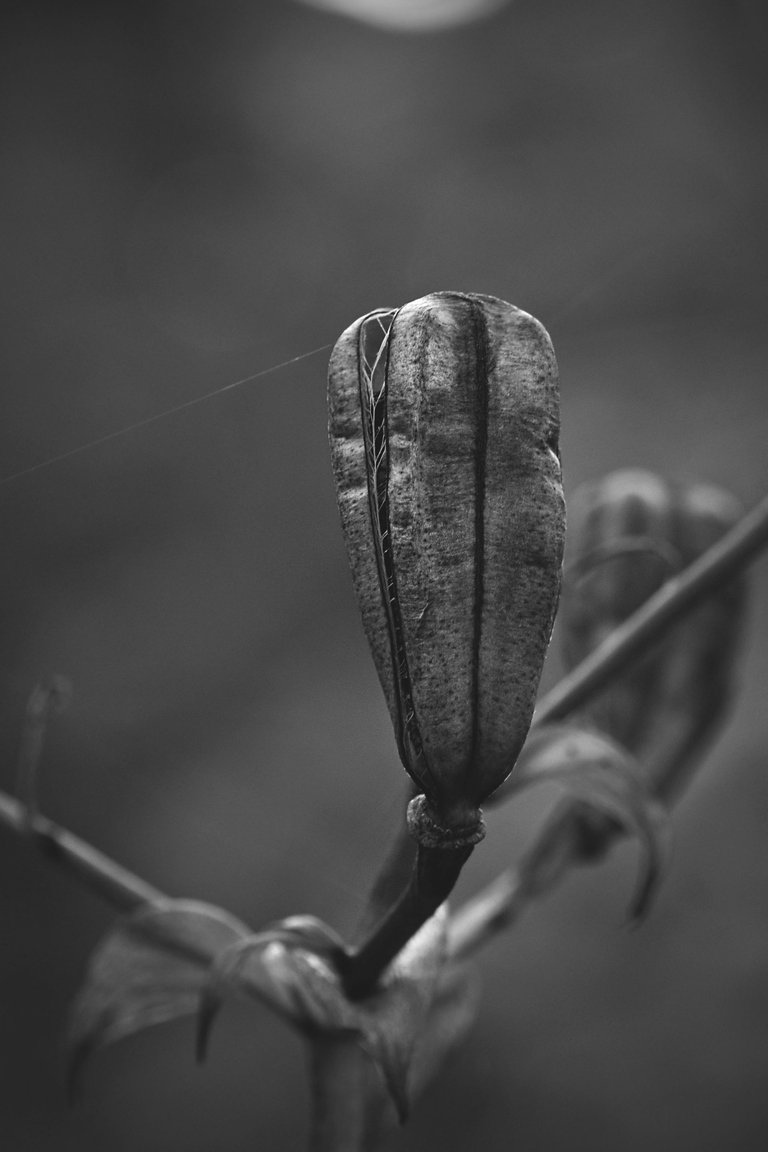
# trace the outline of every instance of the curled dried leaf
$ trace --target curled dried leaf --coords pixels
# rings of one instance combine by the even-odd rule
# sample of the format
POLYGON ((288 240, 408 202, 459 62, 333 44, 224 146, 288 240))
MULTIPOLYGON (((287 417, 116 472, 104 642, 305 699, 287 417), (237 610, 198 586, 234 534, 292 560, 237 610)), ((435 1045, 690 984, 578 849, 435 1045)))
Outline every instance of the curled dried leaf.
POLYGON ((251 934, 247 926, 221 908, 191 900, 167 900, 145 906, 121 918, 93 952, 82 987, 71 1010, 69 1036, 71 1084, 74 1088, 86 1059, 94 1050, 149 1027, 185 1016, 193 1016, 198 1012, 199 999, 212 959, 234 942, 251 934))
POLYGON ((520 865, 520 885, 528 894, 537 895, 550 889, 568 865, 580 859, 593 859, 603 853, 619 831, 637 836, 641 851, 639 877, 630 908, 630 916, 636 920, 646 912, 662 872, 664 810, 649 791, 642 768, 624 748, 601 734, 569 724, 550 724, 535 730, 526 745, 511 784, 511 792, 519 791, 537 783, 552 782, 564 785, 572 799, 541 831, 520 865))

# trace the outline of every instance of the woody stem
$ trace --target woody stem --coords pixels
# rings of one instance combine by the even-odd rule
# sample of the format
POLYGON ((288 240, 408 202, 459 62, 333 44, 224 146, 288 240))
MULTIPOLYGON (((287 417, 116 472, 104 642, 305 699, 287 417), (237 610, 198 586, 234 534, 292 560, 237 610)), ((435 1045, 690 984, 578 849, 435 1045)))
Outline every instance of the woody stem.
POLYGON ((408 941, 437 910, 450 894, 474 846, 470 844, 455 848, 427 847, 420 844, 407 886, 400 896, 379 921, 360 947, 337 957, 337 966, 347 995, 352 999, 361 999, 373 991, 381 974, 408 941))

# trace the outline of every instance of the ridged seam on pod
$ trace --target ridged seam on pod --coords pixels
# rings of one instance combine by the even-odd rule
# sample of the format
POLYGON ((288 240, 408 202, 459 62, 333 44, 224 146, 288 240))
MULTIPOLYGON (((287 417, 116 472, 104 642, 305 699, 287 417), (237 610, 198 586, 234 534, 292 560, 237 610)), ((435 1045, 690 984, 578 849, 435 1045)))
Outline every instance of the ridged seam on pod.
POLYGON ((558 597, 564 530, 564 505, 557 447, 559 427, 557 367, 549 336, 535 318, 497 298, 448 292, 432 294, 396 310, 378 310, 359 319, 342 334, 332 353, 329 372, 330 440, 341 518, 364 624, 395 728, 401 761, 448 827, 471 822, 477 807, 510 772, 527 734, 558 597))

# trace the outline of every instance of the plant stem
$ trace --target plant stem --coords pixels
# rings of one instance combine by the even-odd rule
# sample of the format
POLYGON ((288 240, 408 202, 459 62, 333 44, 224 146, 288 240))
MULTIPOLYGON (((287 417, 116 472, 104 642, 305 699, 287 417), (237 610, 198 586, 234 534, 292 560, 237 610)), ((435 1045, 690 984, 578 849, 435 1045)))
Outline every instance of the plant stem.
POLYGON ((309 1152, 362 1152, 364 1145, 366 1096, 363 1086, 365 1056, 355 1036, 317 1035, 309 1040, 312 1093, 312 1127, 310 1135, 309 1152))
POLYGON ((448 928, 447 954, 453 960, 463 960, 503 928, 507 927, 516 917, 525 903, 528 894, 517 871, 508 869, 498 876, 478 894, 468 901, 451 916, 448 928))
POLYGON ((46 859, 64 869, 93 891, 121 910, 130 911, 145 903, 167 899, 164 894, 89 844, 46 818, 36 814, 31 817, 25 805, 0 791, 0 822, 30 840, 46 859))
POLYGON ((603 857, 612 842, 620 833, 620 826, 607 819, 601 826, 600 841, 585 853, 584 829, 578 818, 579 804, 565 802, 555 812, 534 843, 515 868, 506 870, 457 910, 450 918, 448 928, 447 954, 452 961, 463 960, 516 920, 531 900, 551 890, 574 863, 595 862, 603 857), (547 863, 544 869, 540 867, 542 860, 547 863))
MULTIPOLYGON (((398 899, 409 879, 415 865, 417 843, 409 832, 400 812, 386 856, 378 872, 368 895, 364 912, 356 931, 356 938, 365 939, 379 923, 388 910, 398 899)), ((416 791, 409 777, 404 790, 405 805, 414 798, 416 791)))
POLYGON ((391 906, 360 948, 336 957, 337 967, 347 995, 352 999, 361 999, 373 991, 382 972, 400 951, 404 945, 437 910, 451 892, 465 863, 473 849, 474 844, 455 849, 426 847, 419 845, 413 870, 408 884, 395 904, 391 906))

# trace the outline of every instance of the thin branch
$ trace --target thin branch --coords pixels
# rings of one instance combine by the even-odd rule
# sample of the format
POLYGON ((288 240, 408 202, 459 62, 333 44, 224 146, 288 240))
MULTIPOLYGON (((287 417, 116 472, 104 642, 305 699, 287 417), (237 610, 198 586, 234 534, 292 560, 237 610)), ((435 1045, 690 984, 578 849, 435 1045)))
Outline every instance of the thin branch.
POLYGON ((447 956, 454 961, 464 960, 480 947, 515 920, 527 901, 529 895, 517 870, 508 869, 498 876, 478 894, 463 905, 451 916, 448 926, 447 956))
POLYGON ((86 842, 41 815, 33 815, 30 819, 26 805, 0 791, 0 823, 28 838, 46 859, 67 871, 87 887, 123 911, 130 911, 145 903, 167 899, 164 894, 86 842))
POLYGON ((311 1037, 308 1044, 311 1064, 312 1104, 312 1126, 310 1135, 309 1152, 362 1152, 365 1146, 366 1106, 366 1094, 364 1090, 365 1056, 355 1035, 317 1035, 311 1037))
POLYGON ((532 900, 550 891, 576 862, 595 862, 603 857, 612 842, 620 833, 619 825, 609 819, 601 825, 600 840, 591 846, 593 851, 585 853, 584 830, 576 814, 579 810, 578 802, 565 801, 558 808, 515 868, 506 870, 452 914, 448 927, 447 954, 451 960, 458 961, 466 959, 516 920, 532 900))
MULTIPOLYGON (((386 856, 381 865, 368 895, 364 912, 355 934, 360 941, 367 938, 401 894, 407 884, 416 860, 416 842, 409 832, 406 823, 402 818, 402 811, 398 811, 398 818, 386 856)), ((415 786, 409 777, 404 777, 403 799, 405 808, 416 794, 415 786)))
POLYGON ((449 896, 474 845, 451 849, 419 845, 409 881, 401 895, 389 908, 361 945, 353 951, 340 953, 335 960, 346 994, 352 999, 362 999, 374 990, 381 974, 409 940, 449 896))

